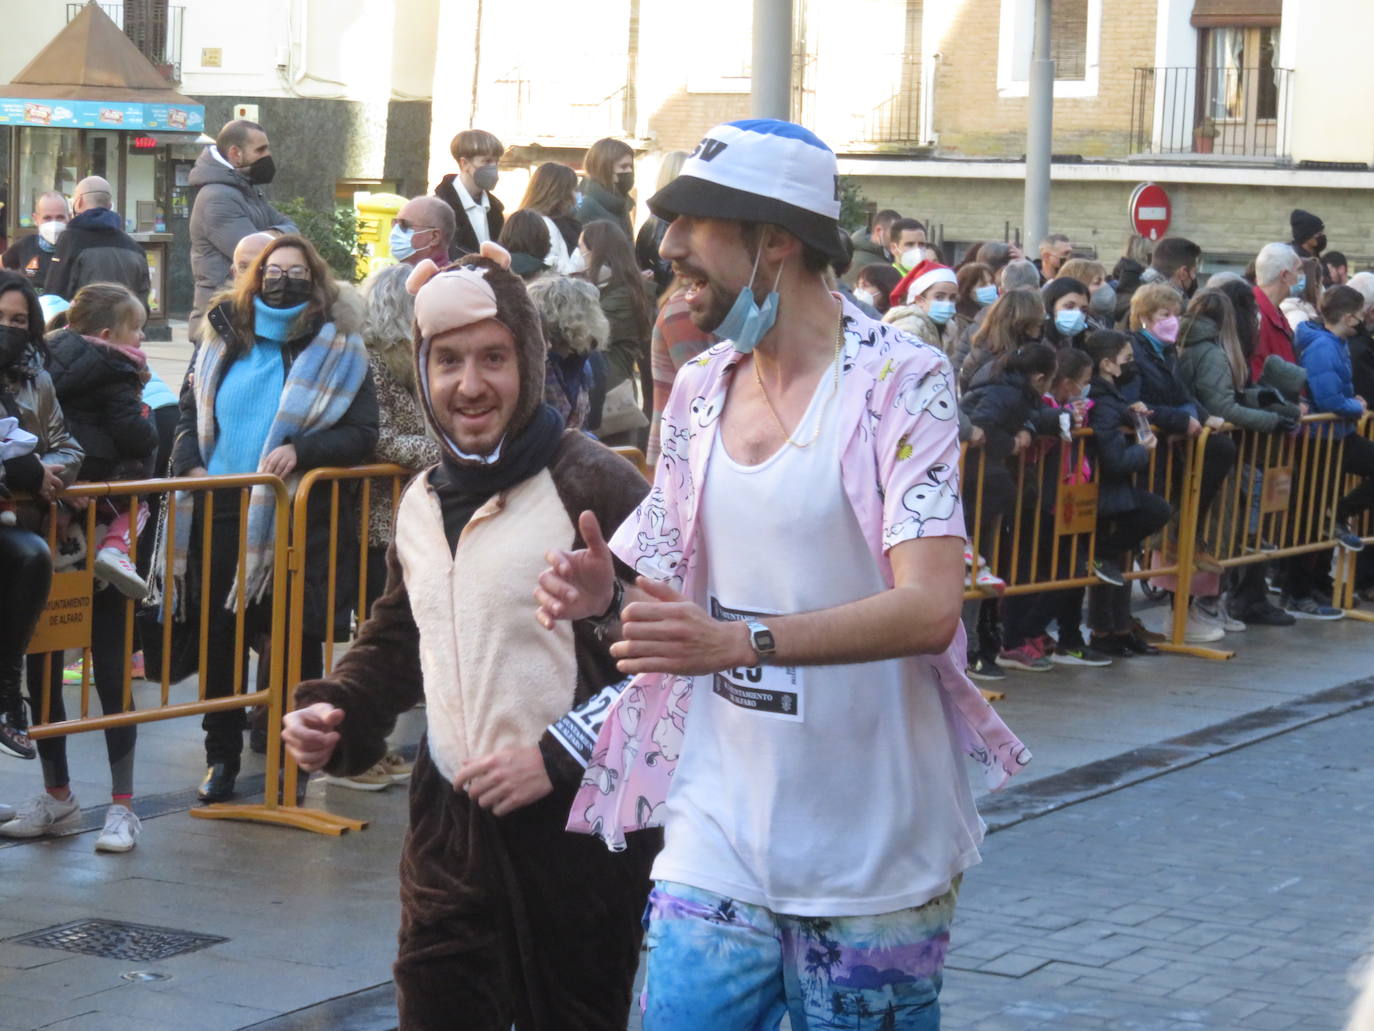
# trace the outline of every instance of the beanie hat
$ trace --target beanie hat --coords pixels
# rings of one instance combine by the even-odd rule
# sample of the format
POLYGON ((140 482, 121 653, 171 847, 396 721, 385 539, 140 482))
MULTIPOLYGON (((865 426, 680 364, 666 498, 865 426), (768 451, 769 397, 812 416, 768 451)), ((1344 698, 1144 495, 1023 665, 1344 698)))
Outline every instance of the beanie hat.
POLYGON ((1301 243, 1321 233, 1325 228, 1322 220, 1317 216, 1302 209, 1294 209, 1290 215, 1293 242, 1301 243))
MULTIPOLYGON (((505 430, 508 438, 524 429, 544 398, 546 347, 541 331, 539 317, 521 279, 509 271, 510 254, 498 244, 486 242, 477 255, 469 255, 442 271, 430 258, 419 263, 407 279, 407 288, 415 297, 414 354, 420 398, 429 424, 436 430, 446 452, 455 450, 431 408, 427 372, 429 347, 433 338, 446 332, 492 319, 508 329, 514 338, 521 384, 514 412, 505 430)), ((463 462, 461 455, 452 454, 448 457, 463 462)))
POLYGON ((724 123, 709 130, 683 164, 681 174, 647 201, 652 214, 669 222, 679 215, 737 220, 778 225, 833 260, 844 259, 839 225, 840 199, 837 161, 829 147, 810 131, 794 123, 773 119, 755 119, 724 123))
POLYGON ((1266 387, 1271 387, 1277 390, 1287 398, 1298 399, 1307 383, 1307 373, 1303 366, 1288 362, 1277 355, 1270 354, 1266 359, 1262 367, 1259 385, 1266 387))
POLYGON ((893 290, 890 296, 890 303, 895 306, 911 304, 930 287, 940 283, 945 283, 957 286, 957 276, 950 267, 930 260, 925 260, 909 271, 893 290))

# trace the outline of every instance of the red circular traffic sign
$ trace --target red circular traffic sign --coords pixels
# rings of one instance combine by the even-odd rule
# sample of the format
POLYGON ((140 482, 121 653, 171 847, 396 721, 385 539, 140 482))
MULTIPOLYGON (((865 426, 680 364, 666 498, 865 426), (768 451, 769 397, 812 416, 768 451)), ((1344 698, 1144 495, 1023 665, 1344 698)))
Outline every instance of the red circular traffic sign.
POLYGON ((1169 228, 1172 211, 1171 204, 1168 194, 1160 185, 1152 183, 1142 183, 1135 188, 1127 208, 1133 230, 1150 241, 1156 241, 1162 237, 1169 228))

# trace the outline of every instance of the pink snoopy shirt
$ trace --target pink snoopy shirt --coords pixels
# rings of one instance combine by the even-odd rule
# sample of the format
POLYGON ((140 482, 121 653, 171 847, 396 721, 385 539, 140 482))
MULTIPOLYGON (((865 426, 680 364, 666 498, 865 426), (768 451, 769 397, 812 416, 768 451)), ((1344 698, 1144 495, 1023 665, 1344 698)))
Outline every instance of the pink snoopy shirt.
MULTIPOLYGON (((843 376, 838 400, 842 487, 885 584, 894 584, 887 551, 901 541, 924 537, 965 536, 958 480, 957 416, 953 373, 943 353, 843 302, 843 376)), ((678 374, 663 417, 661 456, 650 493, 610 540, 612 552, 641 575, 668 582, 688 597, 697 597, 703 588, 698 536, 700 496, 729 382, 741 357, 727 340, 687 363, 678 374)), ((693 677, 646 673, 634 678, 614 703, 601 729, 569 818, 568 830, 599 836, 613 850, 624 849, 626 832, 661 825, 690 710, 693 677)), ((996 791, 1031 760, 1030 752, 1005 725, 965 674, 966 638, 961 625, 946 652, 912 660, 940 691, 956 746, 982 766, 988 787, 996 791)))

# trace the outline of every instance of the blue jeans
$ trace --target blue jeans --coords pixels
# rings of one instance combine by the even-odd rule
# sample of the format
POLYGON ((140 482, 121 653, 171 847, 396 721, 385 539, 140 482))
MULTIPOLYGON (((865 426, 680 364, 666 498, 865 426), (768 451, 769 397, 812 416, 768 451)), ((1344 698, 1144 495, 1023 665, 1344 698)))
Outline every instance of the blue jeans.
POLYGON ((816 1031, 840 1027, 872 1031, 938 1031, 941 1019, 938 998, 958 885, 924 905, 877 916, 824 918, 788 916, 682 884, 659 881, 651 894, 646 919, 649 955, 643 1006, 645 1031, 773 1031, 788 1013, 793 1031, 816 1031))

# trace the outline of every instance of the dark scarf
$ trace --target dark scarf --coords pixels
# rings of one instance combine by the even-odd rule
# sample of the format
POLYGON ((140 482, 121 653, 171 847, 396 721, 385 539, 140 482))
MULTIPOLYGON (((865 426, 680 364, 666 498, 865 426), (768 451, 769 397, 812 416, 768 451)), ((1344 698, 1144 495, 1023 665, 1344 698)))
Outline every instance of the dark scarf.
POLYGON ((440 468, 430 477, 439 500, 450 553, 455 550, 461 533, 475 512, 492 496, 524 481, 547 467, 555 456, 564 431, 564 420, 556 409, 541 403, 527 425, 515 438, 506 441, 500 459, 492 465, 459 462, 445 452, 440 468))

